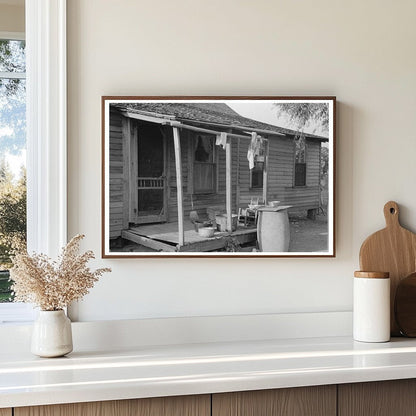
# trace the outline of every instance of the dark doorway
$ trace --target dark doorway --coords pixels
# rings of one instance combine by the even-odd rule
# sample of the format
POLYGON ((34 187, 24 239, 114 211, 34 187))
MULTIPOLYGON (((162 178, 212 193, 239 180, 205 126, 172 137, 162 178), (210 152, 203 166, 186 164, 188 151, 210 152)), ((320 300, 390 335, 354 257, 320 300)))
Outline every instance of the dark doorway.
POLYGON ((145 123, 139 125, 138 130, 138 148, 137 156, 138 164, 137 168, 138 172, 137 183, 138 200, 137 215, 138 223, 142 223, 161 222, 166 221, 165 192, 165 162, 164 158, 165 148, 165 142, 159 126, 145 123))

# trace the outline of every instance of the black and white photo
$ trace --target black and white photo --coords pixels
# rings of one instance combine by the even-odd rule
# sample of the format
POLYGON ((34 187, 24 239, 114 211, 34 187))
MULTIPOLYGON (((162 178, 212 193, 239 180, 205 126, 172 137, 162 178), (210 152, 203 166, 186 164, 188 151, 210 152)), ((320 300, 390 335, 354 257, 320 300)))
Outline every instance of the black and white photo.
POLYGON ((103 97, 103 257, 187 256, 231 256, 240 257, 263 256, 335 256, 334 229, 335 97, 228 97, 103 97))

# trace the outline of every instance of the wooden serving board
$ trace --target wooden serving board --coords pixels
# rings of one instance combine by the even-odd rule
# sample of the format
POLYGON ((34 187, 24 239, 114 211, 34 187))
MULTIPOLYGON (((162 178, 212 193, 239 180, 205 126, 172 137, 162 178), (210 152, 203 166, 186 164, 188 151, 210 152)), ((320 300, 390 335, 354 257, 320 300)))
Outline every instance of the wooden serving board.
POLYGON ((384 210, 384 214, 386 222, 386 228, 376 232, 368 237, 362 244, 359 257, 361 271, 378 271, 390 273, 391 287, 391 335, 395 336, 400 335, 400 331, 395 321, 394 314, 394 303, 397 286, 401 280, 416 270, 416 234, 402 227, 399 221, 399 208, 397 202, 392 201, 385 203, 384 210))

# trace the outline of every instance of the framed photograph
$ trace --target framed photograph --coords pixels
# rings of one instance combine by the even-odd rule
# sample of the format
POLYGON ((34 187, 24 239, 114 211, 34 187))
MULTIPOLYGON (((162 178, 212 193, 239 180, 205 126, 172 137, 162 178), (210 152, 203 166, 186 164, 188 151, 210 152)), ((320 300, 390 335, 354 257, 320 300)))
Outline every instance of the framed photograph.
POLYGON ((141 257, 335 257, 335 97, 125 97, 107 96, 102 98, 102 255, 107 258, 141 257))

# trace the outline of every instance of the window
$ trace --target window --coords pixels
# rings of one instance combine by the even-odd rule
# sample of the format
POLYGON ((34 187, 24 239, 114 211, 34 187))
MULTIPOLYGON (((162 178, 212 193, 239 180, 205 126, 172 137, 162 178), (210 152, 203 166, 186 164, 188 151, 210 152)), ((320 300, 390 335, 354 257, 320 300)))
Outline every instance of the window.
POLYGON ((253 169, 250 170, 250 188, 254 188, 256 189, 263 188, 264 167, 265 161, 265 149, 264 145, 261 147, 257 156, 255 156, 254 165, 253 169))
POLYGON ((264 161, 255 161, 254 168, 250 171, 251 175, 251 179, 250 177, 251 183, 251 188, 263 188, 264 165, 264 161))
POLYGON ((216 165, 215 142, 215 137, 210 135, 197 135, 195 139, 194 150, 194 164, 193 187, 195 193, 215 193, 216 189, 216 165))
POLYGON ((13 298, 10 289, 9 274, 7 270, 11 265, 10 257, 13 246, 17 243, 26 244, 26 96, 26 71, 25 40, 18 40, 0 39, 0 303, 10 302, 13 298))
MULTIPOLYGON (((66 213, 67 200, 66 149, 66 0, 56 0, 52 2, 40 2, 36 0, 25 0, 26 39, 27 43, 28 82, 26 86, 27 116, 27 219, 27 241, 28 251, 40 251, 55 258, 61 247, 67 242, 66 231, 67 218, 66 213)), ((6 302, 0 304, 0 323, 8 323, 33 320, 35 315, 32 305, 6 302)), ((5 72, 12 72, 12 77, 8 73, 5 79, 22 79, 21 84, 25 84, 23 72, 14 67, 14 71, 0 71, 5 72)), ((23 33, 4 33, 0 33, 0 39, 14 39, 21 40, 25 38, 23 33)))
POLYGON ((294 186, 306 186, 306 145, 304 136, 300 135, 301 136, 296 136, 294 141, 295 145, 295 167, 294 182, 294 186))

